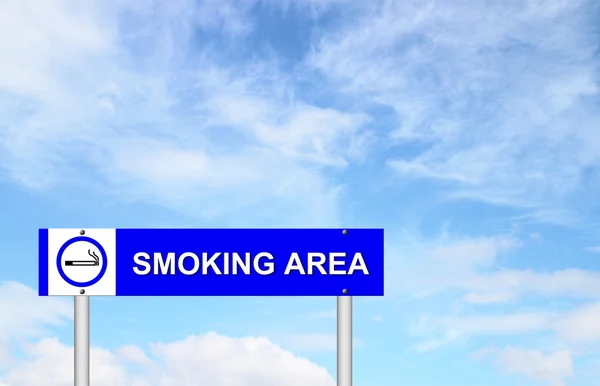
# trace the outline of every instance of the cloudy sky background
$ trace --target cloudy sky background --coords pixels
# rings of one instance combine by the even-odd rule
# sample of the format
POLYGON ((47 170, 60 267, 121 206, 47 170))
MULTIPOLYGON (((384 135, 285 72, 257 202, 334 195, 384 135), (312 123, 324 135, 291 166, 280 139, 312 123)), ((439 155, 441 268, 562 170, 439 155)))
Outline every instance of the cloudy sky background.
MULTIPOLYGON (((439 385, 596 385, 600 375, 600 114, 598 80, 599 4, 588 0, 421 1, 295 0, 152 1, 8 0, 0 3, 0 283, 0 386, 62 386, 72 383, 72 300, 37 297, 37 227, 83 227, 374 226, 386 228, 387 287, 384 299, 355 299, 355 382, 356 386, 439 385)), ((94 386, 225 384, 233 386, 335 384, 335 299, 294 298, 139 298, 92 299, 92 376, 94 386)))

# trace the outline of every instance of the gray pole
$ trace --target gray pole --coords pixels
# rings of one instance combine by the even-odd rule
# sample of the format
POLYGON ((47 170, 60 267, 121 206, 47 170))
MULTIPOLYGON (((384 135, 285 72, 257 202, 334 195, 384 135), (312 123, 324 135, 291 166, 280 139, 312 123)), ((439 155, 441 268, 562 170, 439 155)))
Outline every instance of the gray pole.
POLYGON ((338 296, 337 299, 337 386, 352 386, 352 296, 338 296))
POLYGON ((90 386, 90 317, 89 296, 74 296, 74 299, 74 360, 74 386, 90 386))

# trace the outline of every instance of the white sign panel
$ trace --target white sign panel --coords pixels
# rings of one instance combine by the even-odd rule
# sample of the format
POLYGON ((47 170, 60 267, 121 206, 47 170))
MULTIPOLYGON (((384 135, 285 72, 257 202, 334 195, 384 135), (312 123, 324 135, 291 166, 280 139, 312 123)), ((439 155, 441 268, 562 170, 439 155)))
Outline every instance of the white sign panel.
MULTIPOLYGON (((47 229, 47 295, 78 295, 82 294, 89 295, 114 296, 116 292, 116 233, 115 229, 92 229, 84 231, 77 229, 47 229)), ((43 292, 42 285, 39 292, 43 292)))

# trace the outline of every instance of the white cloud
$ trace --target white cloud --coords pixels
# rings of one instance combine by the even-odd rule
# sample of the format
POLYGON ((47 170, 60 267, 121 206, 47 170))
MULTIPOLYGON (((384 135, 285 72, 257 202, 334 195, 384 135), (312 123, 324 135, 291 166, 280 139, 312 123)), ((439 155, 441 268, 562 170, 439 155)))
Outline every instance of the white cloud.
POLYGON ((477 354, 485 356, 490 355, 493 357, 494 361, 503 373, 513 375, 521 375, 550 386, 561 386, 565 385, 565 380, 573 375, 573 365, 570 351, 562 350, 545 354, 538 350, 531 350, 515 347, 507 347, 503 349, 493 348, 481 351, 477 354))
POLYGON ((143 350, 136 346, 130 345, 127 346, 123 346, 116 350, 116 356, 126 362, 131 363, 147 366, 152 364, 152 360, 148 358, 143 350))
POLYGON ((291 335, 283 338, 282 343, 286 346, 301 352, 335 352, 337 345, 336 333, 308 333, 304 334, 291 335))
POLYGON ((185 380, 215 384, 223 382, 227 379, 231 379, 240 384, 267 384, 278 385, 284 383, 288 383, 300 385, 311 383, 319 385, 328 385, 333 384, 333 380, 324 368, 319 367, 304 358, 299 358, 275 345, 265 338, 251 338, 235 339, 225 337, 213 333, 198 337, 191 337, 183 341, 170 344, 163 344, 153 345, 152 352, 163 361, 166 368, 170 370, 175 378, 179 378, 179 382, 172 382, 173 386, 185 380), (196 371, 202 362, 202 372, 196 371))
POLYGON ((565 339, 577 342, 586 343, 600 340, 600 302, 587 304, 571 311, 558 320, 555 326, 560 336, 565 339))
MULTIPOLYGON (((131 346, 118 350, 116 355, 109 351, 94 347, 91 352, 91 382, 97 386, 146 385, 166 386, 198 383, 240 385, 300 385, 311 384, 319 386, 334 385, 334 381, 325 369, 278 347, 267 339, 250 337, 238 339, 226 337, 215 333, 210 333, 203 335, 191 336, 181 341, 150 345, 154 359, 150 361, 140 348, 131 346), (127 362, 142 365, 142 370, 133 372, 128 369, 127 362)), ((28 358, 8 370, 2 382, 10 386, 35 386, 39 385, 60 386, 73 383, 73 348, 64 345, 54 338, 49 338, 26 346, 24 351, 28 358)))

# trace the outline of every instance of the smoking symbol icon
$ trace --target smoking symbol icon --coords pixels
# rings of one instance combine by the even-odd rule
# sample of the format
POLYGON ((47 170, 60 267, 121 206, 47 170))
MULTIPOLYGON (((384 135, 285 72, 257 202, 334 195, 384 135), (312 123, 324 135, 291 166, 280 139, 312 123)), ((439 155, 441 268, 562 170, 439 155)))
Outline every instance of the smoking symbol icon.
POLYGON ((88 255, 94 259, 92 260, 66 260, 65 262, 65 266, 99 266, 99 260, 100 260, 95 251, 92 251, 88 249, 88 255))

